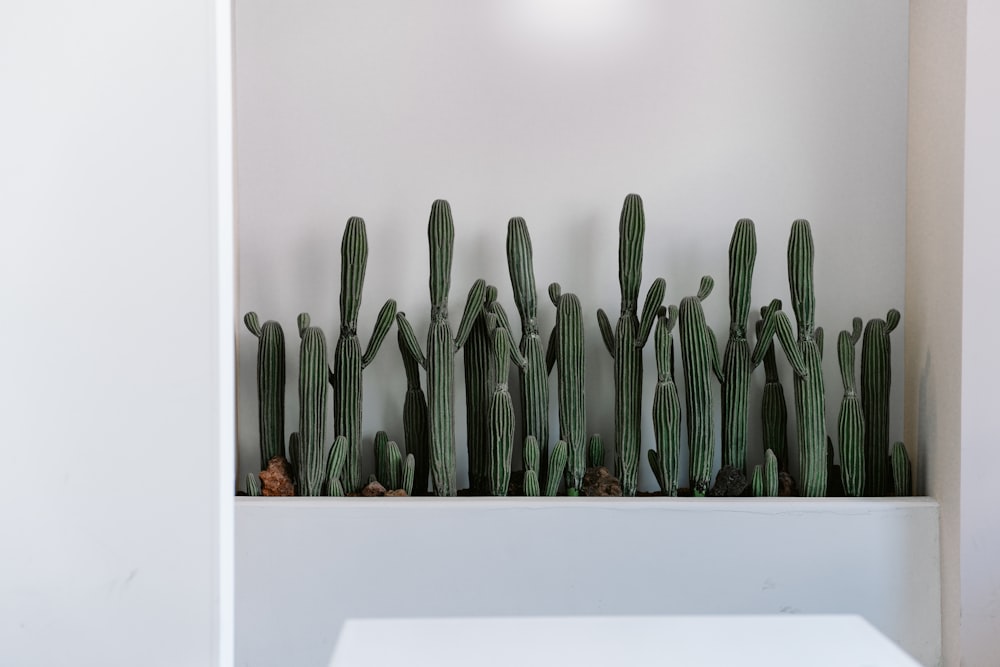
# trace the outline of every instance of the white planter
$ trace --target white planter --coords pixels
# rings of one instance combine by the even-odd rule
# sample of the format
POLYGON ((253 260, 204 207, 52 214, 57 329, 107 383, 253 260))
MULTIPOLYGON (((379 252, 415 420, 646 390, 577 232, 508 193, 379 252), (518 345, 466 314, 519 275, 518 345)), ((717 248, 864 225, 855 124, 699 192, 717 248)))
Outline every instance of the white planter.
POLYGON ((306 667, 326 665, 345 618, 455 616, 859 613, 925 665, 938 665, 941 653, 938 503, 926 498, 871 500, 823 499, 434 499, 306 499, 240 498, 236 504, 236 664, 245 667, 293 664, 306 667))

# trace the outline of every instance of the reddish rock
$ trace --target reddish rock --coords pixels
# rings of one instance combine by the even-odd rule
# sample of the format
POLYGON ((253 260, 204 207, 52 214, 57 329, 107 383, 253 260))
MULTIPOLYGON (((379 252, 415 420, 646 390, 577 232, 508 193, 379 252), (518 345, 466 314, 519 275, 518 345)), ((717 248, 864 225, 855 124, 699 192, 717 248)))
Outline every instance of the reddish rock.
POLYGON ((269 460, 267 469, 261 472, 259 476, 262 484, 262 496, 295 496, 294 487, 292 482, 290 466, 283 456, 275 456, 269 460))
POLYGON ((619 480, 611 474, 607 468, 603 466, 588 468, 583 479, 581 491, 581 495, 588 496, 622 496, 622 488, 619 480))
POLYGON ((378 497, 387 495, 385 487, 376 481, 371 481, 361 490, 361 495, 365 497, 378 497))
POLYGON ((388 497, 408 497, 406 491, 402 489, 398 489, 396 490, 392 490, 386 491, 384 495, 388 497))

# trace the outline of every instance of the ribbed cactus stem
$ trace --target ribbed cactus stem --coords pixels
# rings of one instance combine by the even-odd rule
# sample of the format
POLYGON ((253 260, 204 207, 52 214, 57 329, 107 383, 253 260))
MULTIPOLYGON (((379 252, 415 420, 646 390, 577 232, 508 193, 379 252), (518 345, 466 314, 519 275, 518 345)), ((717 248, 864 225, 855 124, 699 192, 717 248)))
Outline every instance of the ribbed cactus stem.
POLYGON ((605 460, 605 450, 602 438, 599 434, 593 434, 588 441, 587 456, 587 467, 593 467, 604 466, 605 460))
POLYGON ((288 446, 287 450, 293 484, 298 488, 298 471, 300 466, 301 458, 300 450, 301 446, 301 441, 298 433, 294 432, 289 435, 288 446))
POLYGON ((408 453, 403 464, 401 486, 402 490, 409 496, 413 495, 413 489, 415 469, 415 458, 412 453, 408 453))
POLYGON ((671 332, 678 319, 678 308, 670 305, 669 310, 661 308, 657 321, 654 337, 657 371, 657 383, 654 394, 653 407, 653 427, 656 450, 650 450, 650 463, 663 495, 676 497, 679 476, 680 436, 680 405, 677 390, 673 376, 673 337, 671 332))
POLYGON ((492 353, 491 362, 493 387, 490 398, 488 413, 488 478, 490 493, 495 496, 503 496, 507 495, 511 474, 511 464, 514 436, 514 413, 512 401, 508 388, 510 344, 508 334, 502 327, 494 325, 492 333, 492 353))
POLYGON ((865 425, 865 457, 866 461, 865 496, 885 496, 891 489, 889 420, 891 377, 891 346, 889 334, 899 325, 900 313, 893 309, 888 312, 885 320, 873 319, 866 324, 863 337, 861 361, 861 400, 865 425))
POLYGON ((411 354, 405 341, 402 328, 397 328, 397 339, 407 379, 407 389, 403 406, 403 423, 405 447, 415 460, 413 492, 408 495, 423 495, 427 491, 429 475, 428 426, 426 397, 421 387, 418 360, 411 354))
POLYGON ((387 300, 380 311, 369 343, 363 354, 357 333, 358 319, 367 264, 368 246, 365 223, 361 217, 351 217, 347 222, 342 238, 339 309, 340 313, 340 331, 335 348, 330 380, 333 390, 333 425, 335 434, 345 436, 348 442, 345 468, 341 479, 346 491, 359 491, 363 481, 361 469, 362 450, 361 435, 363 386, 362 388, 362 372, 373 360, 390 328, 395 317, 396 303, 391 299, 387 300))
POLYGON ((428 224, 430 271, 431 320, 428 333, 426 357, 422 351, 404 314, 397 314, 397 324, 400 328, 403 342, 411 356, 425 367, 427 375, 428 448, 430 453, 430 468, 436 494, 440 496, 457 496, 457 479, 454 422, 454 355, 465 343, 485 303, 486 285, 483 280, 477 280, 470 290, 457 334, 453 337, 448 318, 448 299, 454 236, 454 228, 450 206, 445 200, 436 200, 432 206, 428 224))
POLYGON ((619 260, 618 271, 621 296, 620 316, 612 334, 609 318, 602 309, 597 312, 603 339, 614 360, 615 392, 615 436, 616 470, 622 483, 623 495, 634 496, 638 488, 638 473, 641 450, 642 350, 648 338, 665 293, 665 283, 662 278, 656 279, 650 287, 640 316, 637 311, 637 302, 640 289, 645 225, 643 203, 638 194, 628 194, 623 204, 619 224, 619 260))
POLYGON ((768 448, 765 452, 765 459, 763 473, 764 491, 764 495, 768 497, 776 497, 779 492, 779 463, 775 453, 768 448))
POLYGON ((466 423, 467 427, 466 440, 468 463, 469 485, 472 492, 478 494, 490 492, 489 447, 489 406, 493 389, 493 380, 490 376, 490 358, 493 346, 492 337, 487 324, 487 312, 496 299, 497 291, 493 285, 487 286, 483 311, 477 317, 462 352, 465 383, 466 423))
POLYGON ((750 374, 754 366, 751 362, 747 331, 748 319, 751 301, 751 284, 757 249, 754 223, 748 219, 741 219, 736 224, 729 248, 729 289, 730 331, 723 357, 722 406, 722 465, 730 465, 745 472, 746 460, 750 374))
POLYGON ((525 438, 522 448, 522 455, 524 475, 524 495, 530 497, 539 496, 541 492, 539 478, 539 471, 541 459, 540 447, 537 438, 533 435, 528 435, 525 438))
POLYGON ((854 317, 852 331, 841 331, 838 336, 838 359, 844 391, 838 418, 838 433, 841 477, 845 495, 855 497, 864 495, 865 479, 864 436, 865 428, 862 407, 856 391, 855 374, 855 346, 861 335, 862 320, 854 317))
POLYGON ((567 463, 568 453, 568 444, 563 440, 559 440, 554 447, 551 448, 548 463, 548 476, 546 481, 545 496, 556 496, 567 463))
POLYGON ((764 482, 763 467, 760 463, 754 466, 751 479, 751 495, 754 497, 763 497, 765 494, 765 487, 764 482))
POLYGON ((300 337, 299 390, 299 435, 300 441, 298 457, 299 461, 297 494, 301 496, 316 496, 321 494, 325 476, 322 458, 324 449, 328 369, 326 340, 321 328, 310 326, 309 314, 304 313, 299 315, 298 321, 300 337))
POLYGON ((340 497, 345 495, 345 489, 342 482, 342 477, 347 455, 348 444, 346 436, 341 435, 337 437, 332 445, 327 458, 327 495, 340 497))
POLYGON ((536 497, 540 495, 540 489, 538 471, 533 469, 525 471, 523 484, 524 488, 524 495, 528 497, 536 497))
MULTIPOLYGON (((761 406, 761 417, 764 448, 774 452, 781 470, 788 470, 787 419, 787 404, 778 373, 773 341, 769 338, 765 343, 763 360, 765 371, 765 383, 763 388, 761 406)), ((760 319, 756 324, 757 338, 761 340, 764 320, 760 319)), ((761 308, 762 317, 766 316, 767 308, 761 308)))
POLYGON ((262 491, 259 476, 255 473, 248 473, 246 476, 245 488, 248 496, 256 497, 262 495, 262 491))
POLYGON ((266 468, 269 460, 274 457, 283 455, 284 439, 285 379, 285 347, 283 330, 278 322, 270 320, 261 325, 258 316, 255 312, 248 312, 243 319, 247 327, 258 339, 257 373, 260 469, 266 468))
MULTIPOLYGON (((509 220, 506 245, 508 266, 514 297, 521 323, 520 352, 526 362, 520 371, 520 398, 522 434, 536 437, 540 447, 547 448, 549 440, 549 395, 548 376, 545 364, 545 348, 541 339, 537 321, 537 294, 533 268, 533 249, 524 218, 514 217, 509 220)), ((544 478, 548 460, 542 458, 541 466, 538 470, 539 477, 544 478)))
POLYGON ((390 462, 387 450, 389 441, 387 432, 380 430, 375 435, 373 445, 376 466, 375 475, 377 480, 388 489, 393 488, 387 486, 386 483, 390 474, 389 469, 390 462))
POLYGON ((911 463, 906 449, 904 443, 898 441, 893 444, 890 455, 893 477, 895 495, 898 497, 905 497, 913 495, 912 484, 912 474, 911 463))
POLYGON ((679 308, 679 323, 682 363, 686 392, 686 414, 689 455, 689 478, 692 491, 696 494, 705 494, 711 486, 711 476, 714 459, 714 421, 711 379, 713 373, 721 381, 722 377, 715 336, 707 325, 701 302, 711 293, 714 283, 710 276, 703 276, 697 295, 683 298, 679 308))
MULTIPOLYGON (((549 288, 549 296, 557 310, 555 327, 550 340, 550 350, 554 350, 554 354, 548 356, 558 365, 558 403, 560 439, 566 443, 567 455, 565 474, 567 488, 575 490, 581 487, 586 467, 586 441, 584 336, 582 322, 582 311, 579 299, 573 293, 562 293, 559 284, 553 283, 549 288)), ((550 484, 554 473, 550 468, 549 479, 550 484)))

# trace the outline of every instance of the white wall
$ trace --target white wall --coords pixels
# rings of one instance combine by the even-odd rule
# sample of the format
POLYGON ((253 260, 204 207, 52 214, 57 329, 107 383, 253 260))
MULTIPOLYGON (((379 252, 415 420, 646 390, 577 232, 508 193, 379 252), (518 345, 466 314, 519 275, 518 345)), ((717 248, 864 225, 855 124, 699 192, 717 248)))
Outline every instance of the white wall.
POLYGON ((995 65, 1000 61, 1000 5, 980 0, 968 1, 965 137, 965 194, 962 335, 962 434, 961 481, 962 666, 985 667, 996 664, 1000 648, 1000 570, 1000 538, 996 518, 996 488, 992 472, 1000 468, 995 412, 996 382, 1000 374, 1000 362, 994 350, 995 334, 1000 324, 996 309, 996 257, 1000 244, 1000 209, 995 192, 1000 173, 996 160, 1000 150, 1000 128, 996 125, 1000 112, 1000 82, 995 65))
POLYGON ((0 514, 4 545, 0 583, 0 662, 6 665, 231 665, 231 492, 232 460, 232 297, 230 228, 228 105, 228 3, 142 1, 87 3, 48 0, 4 2, 0 14, 0 288, 4 468, 0 514))
MULTIPOLYGON (((705 309, 722 345, 728 330, 727 247, 735 220, 751 216, 758 224, 759 251, 753 297, 758 307, 777 295, 787 301, 786 243, 793 218, 811 219, 816 243, 817 320, 829 331, 828 351, 853 316, 880 317, 904 301, 907 2, 769 0, 765 2, 591 2, 553 22, 559 2, 266 2, 242 0, 236 3, 237 154, 239 178, 240 314, 252 309, 285 325, 290 367, 286 431, 296 428, 294 316, 308 310, 333 344, 338 325, 339 237, 349 215, 367 219, 371 250, 360 327, 365 337, 383 300, 395 297, 422 339, 428 319, 426 221, 432 199, 446 197, 454 207, 457 234, 451 310, 456 325, 468 286, 479 276, 499 286, 501 300, 516 319, 503 250, 507 218, 524 215, 533 236, 542 330, 547 333, 555 318, 543 290, 553 280, 581 296, 586 316, 589 428, 612 440, 612 362, 600 342, 594 313, 599 306, 617 315, 617 219, 623 196, 634 190, 646 199, 647 227, 644 290, 657 275, 665 277, 670 304, 695 292, 701 275, 713 274, 718 284, 705 309)), ((365 438, 383 427, 399 438, 404 382, 393 337, 365 376, 365 438)), ((257 469, 255 339, 243 329, 239 338, 240 475, 257 469)), ((893 439, 902 435, 902 331, 894 334, 893 439)), ((828 412, 832 427, 842 391, 833 353, 827 355, 828 412)), ((648 348, 644 413, 648 413, 655 372, 648 348)), ((461 382, 457 392, 460 441, 464 416, 461 382)), ((641 487, 656 486, 643 464, 641 487)))

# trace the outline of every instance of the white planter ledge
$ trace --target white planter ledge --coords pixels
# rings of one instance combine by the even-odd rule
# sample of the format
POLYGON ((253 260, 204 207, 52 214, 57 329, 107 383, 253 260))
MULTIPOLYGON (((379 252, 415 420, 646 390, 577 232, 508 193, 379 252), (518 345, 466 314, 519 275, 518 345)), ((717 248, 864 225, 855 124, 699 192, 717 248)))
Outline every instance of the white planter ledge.
POLYGON ((307 667, 327 664, 345 618, 710 614, 860 614, 925 666, 940 664, 941 638, 938 503, 931 499, 632 499, 564 498, 375 499, 238 498, 236 504, 236 664, 245 667, 291 664, 307 667))

